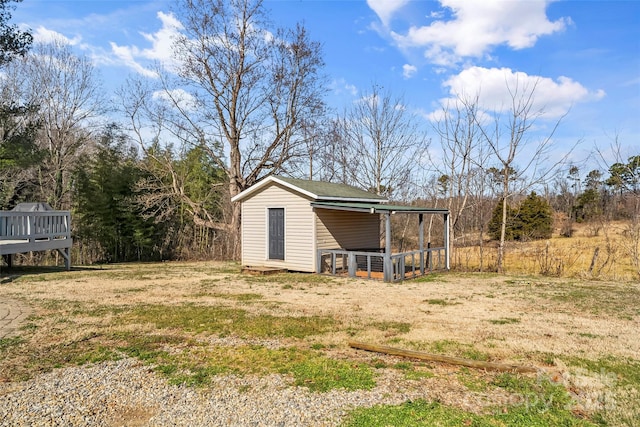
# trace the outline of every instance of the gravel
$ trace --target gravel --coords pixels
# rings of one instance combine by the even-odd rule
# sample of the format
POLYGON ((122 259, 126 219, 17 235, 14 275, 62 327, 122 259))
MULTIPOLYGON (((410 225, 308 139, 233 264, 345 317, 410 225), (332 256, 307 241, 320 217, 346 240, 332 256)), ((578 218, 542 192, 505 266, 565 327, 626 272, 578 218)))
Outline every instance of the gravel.
POLYGON ((172 385, 136 359, 129 359, 107 362, 89 366, 58 369, 24 382, 0 383, 0 426, 330 426, 339 425, 350 409, 378 404, 399 404, 410 399, 429 398, 425 388, 418 382, 408 388, 405 381, 397 381, 393 372, 381 375, 374 389, 354 391, 336 390, 325 393, 310 392, 307 388, 291 386, 291 379, 281 375, 257 376, 216 376, 209 387, 199 388, 172 385))

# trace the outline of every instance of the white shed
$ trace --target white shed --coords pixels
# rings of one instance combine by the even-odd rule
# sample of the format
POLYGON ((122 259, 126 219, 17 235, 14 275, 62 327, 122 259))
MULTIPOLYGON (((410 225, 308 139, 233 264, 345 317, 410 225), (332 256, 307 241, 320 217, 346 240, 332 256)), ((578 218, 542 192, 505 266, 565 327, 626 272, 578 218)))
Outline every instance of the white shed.
MULTIPOLYGON (((291 178, 273 175, 265 178, 232 198, 232 202, 241 202, 241 261, 243 266, 251 268, 265 267, 304 272, 327 272, 335 274, 344 271, 356 276, 358 271, 365 271, 370 278, 377 265, 389 267, 384 280, 397 280, 406 268, 405 258, 394 260, 389 243, 384 248, 380 248, 381 225, 380 214, 386 214, 386 241, 390 242, 390 226, 389 215, 400 212, 420 214, 422 226, 422 213, 443 213, 448 230, 448 210, 386 205, 385 198, 348 185, 291 178), (397 274, 391 274, 392 263, 397 274)), ((427 250, 422 250, 413 255, 413 273, 419 272, 424 273, 427 250)), ((438 251, 438 259, 442 261, 446 258, 446 266, 448 270, 448 248, 429 248, 429 252, 443 250, 444 259, 438 251)), ((422 246, 422 229, 421 225, 421 250, 422 246)))

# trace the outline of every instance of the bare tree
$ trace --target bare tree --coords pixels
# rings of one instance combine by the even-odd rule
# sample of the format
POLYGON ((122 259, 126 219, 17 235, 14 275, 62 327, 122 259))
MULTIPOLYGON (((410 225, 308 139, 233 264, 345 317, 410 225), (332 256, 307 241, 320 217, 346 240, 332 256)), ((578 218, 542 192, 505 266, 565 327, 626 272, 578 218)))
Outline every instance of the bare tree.
POLYGON ((476 121, 478 102, 477 98, 463 101, 459 100, 446 104, 438 114, 433 126, 438 137, 441 149, 438 157, 430 156, 430 167, 437 172, 437 181, 440 187, 441 193, 450 212, 450 236, 453 243, 462 226, 460 221, 467 208, 478 166, 486 163, 486 154, 482 149, 481 139, 482 135, 476 121))
MULTIPOLYGON (((180 161, 184 159, 189 151, 196 147, 201 148, 210 158, 215 142, 204 138, 193 138, 189 127, 184 125, 184 116, 190 107, 181 104, 171 91, 162 92, 166 85, 157 87, 144 80, 129 79, 118 94, 122 104, 121 109, 128 121, 130 134, 144 151, 144 161, 140 164, 146 173, 146 177, 137 184, 139 195, 136 201, 146 215, 162 221, 172 217, 177 210, 185 210, 196 225, 224 232, 227 225, 217 213, 208 208, 203 199, 197 200, 187 190, 189 183, 189 171, 180 167, 180 161), (173 98, 160 97, 154 96, 157 90, 173 98), (173 107, 180 104, 181 112, 173 107), (181 143, 181 141, 194 141, 193 143, 181 143), (162 145, 163 140, 170 141, 162 145)), ((219 194, 224 192, 220 185, 210 188, 206 198, 213 200, 219 199, 219 194)), ((224 164, 220 147, 211 162, 220 165, 224 164)), ((162 75, 161 84, 167 76, 162 75)))
POLYGON ((27 97, 22 93, 24 76, 22 72, 14 66, 5 66, 0 77, 0 198, 0 205, 4 208, 11 208, 21 201, 26 199, 33 198, 38 189, 38 183, 33 169, 41 159, 39 147, 35 144, 39 125, 37 115, 37 106, 27 104, 27 97))
MULTIPOLYGON (((271 30, 261 0, 180 0, 177 13, 184 27, 183 34, 174 41, 177 79, 162 77, 158 88, 143 102, 162 101, 172 110, 156 116, 160 120, 153 125, 170 133, 172 143, 198 146, 207 151, 225 172, 228 180, 227 201, 265 176, 285 170, 289 163, 308 155, 305 128, 315 115, 323 112, 322 99, 324 92, 321 70, 323 64, 319 43, 311 41, 304 27, 271 30)), ((231 206, 225 230, 232 235, 232 254, 238 254, 240 208, 235 204, 231 206)), ((142 106, 130 104, 132 113, 142 112, 142 106)), ((133 123, 140 119, 133 114, 129 114, 133 123)), ((145 138, 143 144, 159 143, 145 138)), ((200 212, 197 216, 207 218, 207 212, 200 212)), ((211 226, 220 226, 218 221, 210 221, 211 226)))
POLYGON ((370 92, 363 95, 338 121, 341 141, 349 152, 347 156, 349 177, 362 188, 371 190, 379 195, 394 196, 398 198, 401 193, 410 183, 428 144, 426 132, 421 129, 417 116, 410 113, 402 98, 395 98, 388 92, 383 92, 380 86, 373 84, 370 92))
POLYGON ((506 115, 502 116, 499 111, 493 115, 493 120, 486 121, 478 113, 475 119, 483 139, 491 149, 492 155, 500 166, 502 215, 500 238, 497 260, 497 269, 500 274, 504 271, 504 262, 508 201, 513 195, 520 194, 535 185, 544 183, 565 160, 571 151, 570 149, 561 159, 551 160, 550 153, 554 135, 565 115, 554 121, 549 132, 539 137, 533 130, 536 123, 544 114, 544 109, 534 109, 534 104, 537 82, 526 84, 516 80, 513 85, 507 84, 510 105, 506 109, 506 115), (516 181, 521 185, 515 186, 516 181))
POLYGON ((623 146, 617 134, 615 135, 608 147, 608 154, 599 148, 595 148, 600 162, 609 172, 609 177, 604 183, 613 190, 614 197, 620 201, 611 205, 620 205, 625 207, 625 215, 629 220, 620 242, 626 254, 630 257, 631 263, 637 274, 640 278, 640 155, 637 151, 637 147, 623 146))
POLYGON ((309 159, 311 164, 310 167, 313 171, 313 174, 309 174, 309 178, 329 182, 336 182, 346 184, 351 183, 350 164, 352 153, 349 146, 344 143, 344 139, 342 133, 342 123, 340 117, 334 117, 327 120, 323 127, 323 131, 318 134, 317 139, 313 145, 313 156, 309 159))
POLYGON ((96 71, 90 59, 73 54, 70 46, 60 39, 49 43, 34 45, 32 50, 21 60, 14 61, 8 66, 16 68, 10 72, 19 79, 20 93, 24 98, 25 104, 38 106, 37 119, 41 126, 36 138, 39 145, 47 154, 40 166, 39 176, 42 195, 55 208, 69 207, 68 195, 70 188, 71 171, 75 161, 90 146, 93 123, 105 110, 106 105, 96 71))
POLYGON ((0 78, 0 209, 6 207, 12 208, 24 194, 32 190, 34 186, 33 181, 28 172, 28 168, 38 160, 38 150, 34 143, 34 138, 37 128, 37 122, 30 118, 31 112, 35 110, 33 106, 25 104, 16 87, 17 79, 4 67, 16 58, 22 57, 27 53, 31 46, 33 38, 29 31, 20 31, 17 26, 10 23, 12 15, 11 11, 15 9, 14 0, 0 0, 0 67, 2 71, 0 78))

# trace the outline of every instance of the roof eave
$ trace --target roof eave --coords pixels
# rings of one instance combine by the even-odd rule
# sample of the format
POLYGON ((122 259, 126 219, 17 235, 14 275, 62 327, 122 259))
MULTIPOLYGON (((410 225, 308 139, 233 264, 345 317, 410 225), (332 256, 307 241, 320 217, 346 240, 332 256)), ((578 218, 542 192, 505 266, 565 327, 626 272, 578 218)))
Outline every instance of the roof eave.
POLYGON ((360 212, 364 212, 374 214, 399 214, 403 213, 410 214, 448 214, 450 213, 448 209, 426 208, 403 206, 399 206, 387 205, 376 203, 363 204, 362 206, 345 206, 326 201, 317 201, 311 202, 311 206, 323 209, 341 210, 345 211, 360 212))
POLYGON ((274 176, 268 176, 257 183, 248 188, 241 192, 231 198, 231 201, 234 202, 240 201, 246 198, 264 187, 270 183, 273 182, 277 183, 289 189, 296 191, 314 199, 314 200, 318 198, 318 195, 305 190, 298 187, 280 179, 274 176))
POLYGON ((343 197, 331 196, 320 196, 315 200, 318 202, 341 202, 368 203, 372 203, 381 204, 388 203, 388 199, 381 199, 373 198, 371 199, 361 198, 343 197))
POLYGON ((275 176, 268 176, 259 182, 239 193, 231 198, 231 202, 237 202, 242 200, 273 182, 281 185, 291 190, 302 194, 316 201, 352 202, 373 203, 387 203, 388 199, 365 198, 332 196, 320 195, 294 185, 275 176))

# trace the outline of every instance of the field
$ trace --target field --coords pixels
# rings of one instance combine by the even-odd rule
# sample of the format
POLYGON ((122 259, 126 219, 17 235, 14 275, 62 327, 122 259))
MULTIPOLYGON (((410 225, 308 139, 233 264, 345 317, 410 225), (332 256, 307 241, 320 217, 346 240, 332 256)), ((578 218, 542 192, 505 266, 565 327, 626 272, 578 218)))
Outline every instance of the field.
MULTIPOLYGON (((372 281, 294 273, 265 276, 242 275, 238 264, 204 262, 119 265, 78 268, 68 272, 53 268, 23 267, 1 273, 0 298, 20 301, 33 311, 16 336, 0 339, 0 401, 24 381, 34 381, 52 371, 73 366, 92 367, 122 358, 135 358, 153 370, 158 377, 175 386, 206 390, 216 377, 231 375, 258 377, 281 376, 292 386, 322 394, 334 390, 372 390, 382 382, 392 382, 395 391, 412 397, 400 404, 349 408, 340 422, 344 425, 577 425, 640 425, 640 285, 635 281, 613 281, 541 276, 445 273, 393 284, 372 281), (348 344, 351 340, 467 359, 534 367, 538 373, 526 374, 488 371, 352 349, 348 344)), ((142 408, 128 425, 144 425, 154 414, 154 408, 142 408)))
MULTIPOLYGON (((640 252, 640 235, 638 226, 626 221, 612 221, 607 223, 573 224, 573 234, 571 238, 563 237, 560 233, 560 228, 556 228, 551 239, 523 242, 507 242, 504 265, 507 272, 514 274, 538 274, 546 276, 625 281, 640 280, 639 256, 640 252)), ((475 237, 473 245, 467 246, 461 244, 452 251, 452 265, 461 270, 479 270, 480 250, 475 237)), ((488 241, 484 248, 484 271, 495 271, 497 251, 497 241, 488 241)))

